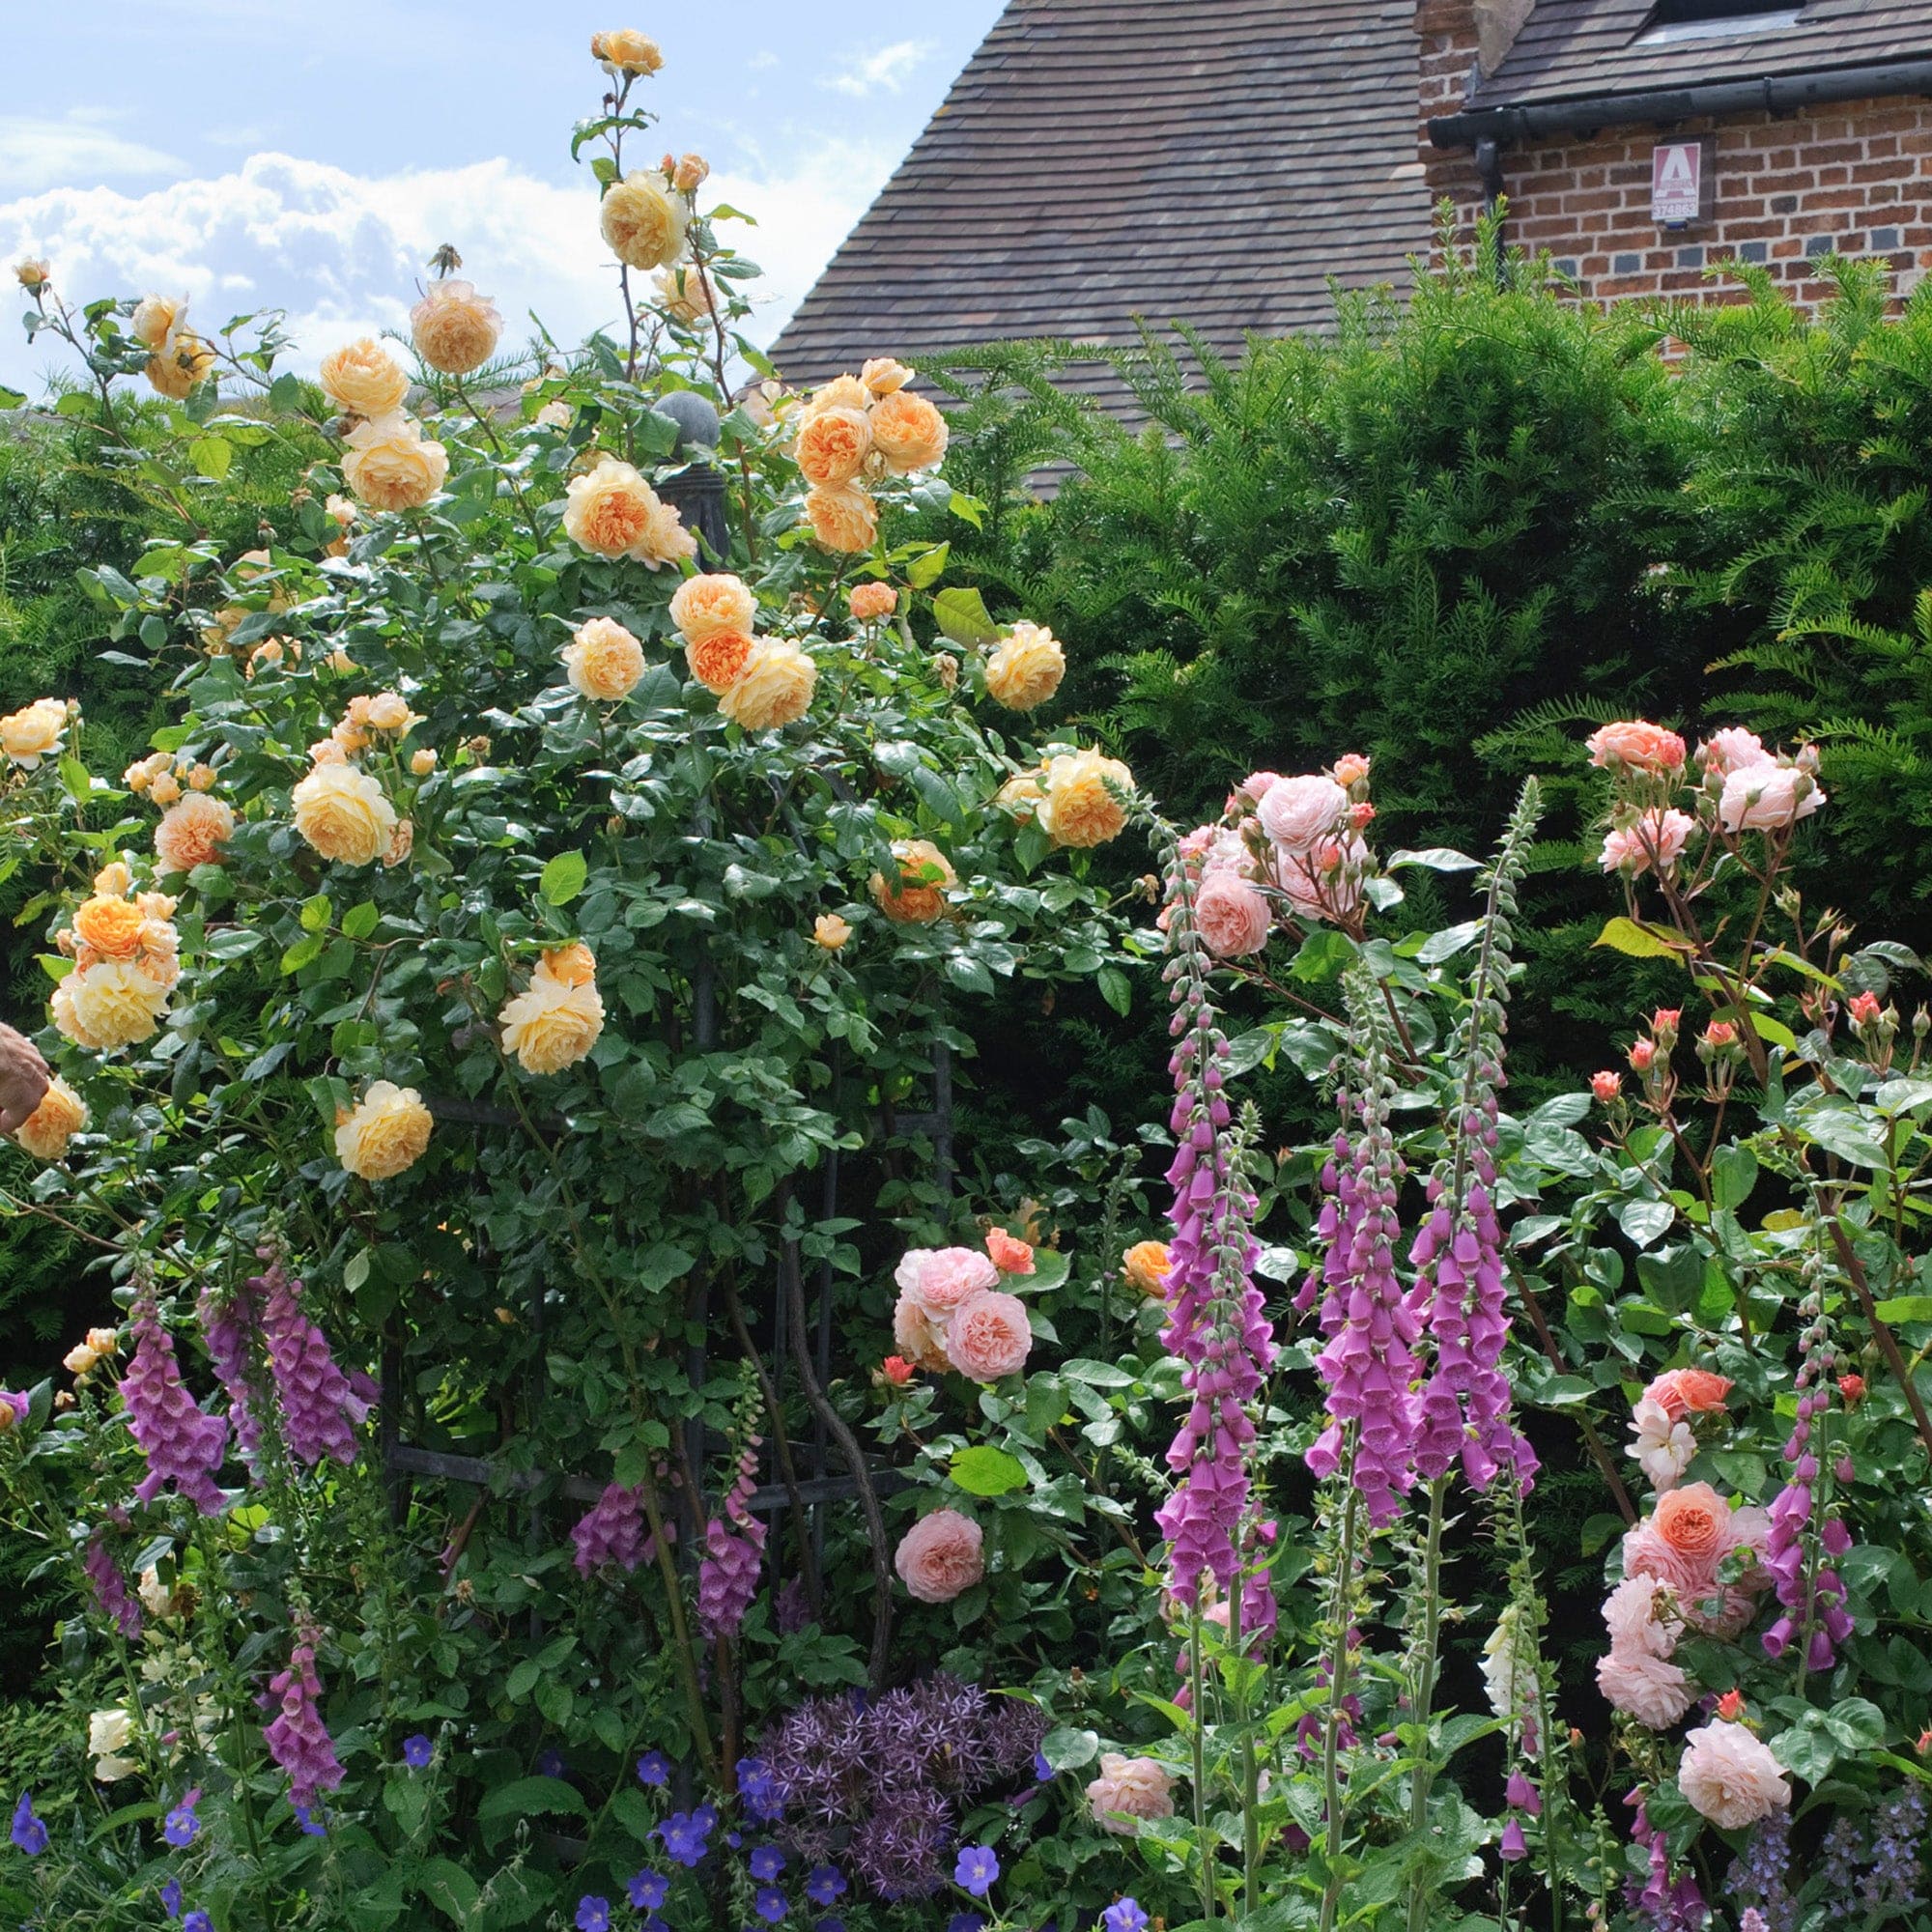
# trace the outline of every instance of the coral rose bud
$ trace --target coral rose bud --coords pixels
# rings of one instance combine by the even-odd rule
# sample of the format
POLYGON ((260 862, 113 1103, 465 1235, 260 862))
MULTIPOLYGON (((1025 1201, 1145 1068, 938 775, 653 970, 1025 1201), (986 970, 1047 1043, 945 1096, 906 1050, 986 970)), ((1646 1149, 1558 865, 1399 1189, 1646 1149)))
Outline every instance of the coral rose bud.
POLYGON ((1867 991, 1855 996, 1849 1006, 1850 1016, 1855 1026, 1863 1027, 1874 1023, 1881 1017, 1881 1006, 1875 995, 1867 991))
POLYGON ((1613 1070, 1602 1070, 1592 1076, 1591 1085, 1593 1095, 1599 1103, 1607 1104, 1620 1097, 1622 1083, 1621 1076, 1613 1070))
POLYGON ((1838 1378, 1837 1385, 1841 1397, 1848 1406, 1855 1406, 1865 1397, 1866 1385, 1863 1377, 1852 1372, 1838 1378))
POLYGON ((917 1372, 915 1365, 901 1356, 895 1354, 885 1357, 881 1364, 881 1373, 885 1380, 895 1387, 902 1387, 910 1383, 917 1372))
POLYGON ((1633 1070, 1641 1075, 1650 1071, 1657 1058, 1657 1045, 1653 1040, 1645 1038, 1634 1042, 1629 1052, 1629 1063, 1633 1070))
POLYGON ((1719 1699, 1716 1709, 1718 1717, 1727 1721, 1738 1721, 1745 1712, 1745 1700, 1741 1690, 1735 1688, 1719 1699))
POLYGON ((1371 769, 1371 759, 1363 754, 1350 753, 1337 759, 1332 769, 1333 780, 1347 790, 1367 781, 1371 769))

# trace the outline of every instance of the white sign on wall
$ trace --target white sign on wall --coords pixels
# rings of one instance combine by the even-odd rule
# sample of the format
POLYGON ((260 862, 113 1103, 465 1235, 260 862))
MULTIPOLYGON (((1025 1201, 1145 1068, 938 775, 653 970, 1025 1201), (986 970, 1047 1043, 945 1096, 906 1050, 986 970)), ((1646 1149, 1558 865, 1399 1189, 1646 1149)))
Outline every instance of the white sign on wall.
POLYGON ((1709 159, 1704 143, 1696 140, 1657 145, 1653 151, 1652 219, 1663 226, 1680 226, 1697 220, 1709 212, 1709 159))

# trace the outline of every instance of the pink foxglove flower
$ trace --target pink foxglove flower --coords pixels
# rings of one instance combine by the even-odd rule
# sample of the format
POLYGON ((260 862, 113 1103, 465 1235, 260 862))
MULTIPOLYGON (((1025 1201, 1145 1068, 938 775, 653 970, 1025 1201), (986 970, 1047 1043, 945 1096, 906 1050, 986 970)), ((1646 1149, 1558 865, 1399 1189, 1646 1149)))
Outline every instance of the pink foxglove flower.
POLYGON ((105 1525, 98 1525, 87 1537, 82 1563, 101 1611, 112 1619, 123 1636, 130 1641, 139 1637, 144 1622, 141 1606, 130 1594, 124 1575, 115 1559, 105 1525))
POLYGON ((141 1503, 154 1503, 165 1484, 172 1483, 179 1493, 192 1501, 204 1515, 219 1514, 224 1502, 215 1477, 221 1466, 228 1434, 227 1421, 203 1413, 184 1384, 170 1335, 161 1324, 152 1292, 143 1290, 132 1310, 136 1348, 128 1375, 119 1385, 132 1435, 148 1461, 148 1473, 134 1491, 141 1503))
POLYGON ((291 1803, 299 1808, 312 1808, 323 1792, 338 1788, 345 1776, 320 1711, 321 1688, 314 1661, 315 1633, 299 1627, 287 1667, 270 1678, 270 1690, 277 1705, 277 1715, 265 1728, 264 1735, 271 1757, 289 1775, 291 1803))
POLYGON ((607 1486, 597 1503, 578 1522, 571 1532, 575 1552, 574 1564, 581 1576, 588 1577, 609 1562, 630 1573, 652 1554, 652 1540, 645 1527, 642 1486, 627 1487, 612 1483, 607 1486))
POLYGON ((752 1435, 742 1451, 734 1480, 724 1501, 723 1518, 712 1518, 706 1525, 704 1552, 699 1561, 697 1616, 700 1632, 708 1640, 735 1635, 755 1594, 767 1531, 765 1524, 750 1513, 749 1505, 755 1484, 759 1436, 752 1435))
POLYGON ((302 1311, 299 1303, 300 1282, 290 1280, 278 1260, 249 1285, 261 1297, 262 1321, 289 1454, 294 1461, 310 1467, 327 1456, 347 1466, 356 1456, 355 1427, 368 1417, 370 1404, 357 1395, 335 1361, 326 1337, 302 1311))

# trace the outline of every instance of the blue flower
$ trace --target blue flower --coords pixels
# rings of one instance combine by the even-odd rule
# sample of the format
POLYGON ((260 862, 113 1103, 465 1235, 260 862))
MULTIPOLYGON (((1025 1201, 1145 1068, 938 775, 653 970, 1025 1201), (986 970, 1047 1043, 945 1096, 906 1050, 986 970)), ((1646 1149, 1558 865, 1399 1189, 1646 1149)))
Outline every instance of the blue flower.
POLYGON ((739 1759, 736 1773, 738 1793, 750 1817, 760 1822, 776 1822, 783 1813, 783 1800, 769 1767, 763 1759, 754 1756, 739 1759))
POLYGON ((183 1932, 214 1932, 212 1918, 208 1911, 197 1909, 187 1913, 183 1922, 183 1932))
POLYGON ((11 1834, 12 1842, 28 1856, 37 1856, 46 1849, 49 1839, 47 1826, 33 1813, 31 1792, 25 1792, 18 1801, 14 1814, 11 1834))
POLYGON ((580 1899, 574 1922, 579 1932, 610 1932, 611 1913, 608 1901, 601 1896, 585 1895, 580 1899))
POLYGON ((425 1768, 431 1763, 434 1753, 434 1742, 425 1734, 417 1733, 405 1740, 403 1747, 404 1761, 411 1769, 419 1770, 425 1768))
POLYGON ((562 1752, 554 1747, 548 1747, 540 1754, 536 1762, 536 1771, 539 1776, 560 1779, 567 1777, 570 1767, 562 1752))
POLYGON ((735 1850, 741 1847, 743 1841, 742 1834, 735 1829, 726 1833, 725 1841, 728 1847, 735 1850))
POLYGON ((749 1868, 753 1879, 767 1883, 776 1880, 784 1869, 786 1862, 784 1855, 777 1845, 763 1844, 753 1849, 749 1860, 749 1868))
POLYGON ((670 1883, 667 1876, 647 1868, 640 1871, 630 1880, 626 1890, 630 1904, 639 1911, 655 1913, 666 1902, 670 1883))
POLYGON ((310 1807, 303 1805, 293 1805, 294 1814, 303 1833, 318 1836, 326 1835, 326 1824, 312 1814, 310 1807))
POLYGON ((201 1828, 195 1808, 201 1792, 197 1789, 189 1791, 180 1804, 167 1813, 164 1822, 164 1839, 170 1846, 178 1849, 185 1848, 192 1843, 201 1828))
POLYGON ((844 1919, 835 1917, 829 1917, 815 1922, 812 1932, 846 1932, 844 1919))
POLYGON ((754 1897, 754 1908, 759 1918, 771 1924, 777 1924, 785 1918, 788 1910, 788 1903, 782 1891, 772 1886, 766 1886, 759 1889, 754 1897))
POLYGON ((1102 1923, 1108 1932, 1144 1932, 1150 1922, 1149 1916, 1132 1896, 1124 1896, 1107 1908, 1102 1915, 1102 1923))
POLYGON ((167 1917, 171 1920, 180 1918, 183 1902, 183 1889, 179 1880, 171 1878, 160 1889, 159 1896, 167 1917))
POLYGON ((983 1915, 968 1911, 953 1915, 948 1925, 947 1932, 983 1932, 986 1922, 983 1915))
POLYGON ((708 1803, 704 1803, 696 1807, 691 1815, 694 1823, 701 1833, 708 1835, 718 1823, 718 1813, 715 1807, 708 1803))
POLYGON ((831 1906, 847 1889, 847 1883, 842 1873, 835 1866, 821 1864, 809 1874, 805 1888, 808 1897, 818 1906, 831 1906))
POLYGON ((637 1762, 637 1775, 641 1784, 651 1788, 663 1788, 668 1784, 671 1770, 670 1762, 665 1753, 654 1749, 643 1754, 637 1762))
POLYGON ((675 1813, 655 1828, 670 1860, 688 1868, 694 1868, 705 1856, 709 1833, 716 1821, 716 1813, 708 1806, 701 1806, 693 1813, 675 1813))
POLYGON ((1044 1784, 1050 1782, 1055 1775, 1043 1752, 1036 1752, 1033 1762, 1033 1770, 1037 1784, 1044 1784))
POLYGON ((983 1898, 1000 1876, 999 1861, 991 1848, 986 1846, 961 1847, 955 1865, 954 1882, 974 1896, 983 1898))

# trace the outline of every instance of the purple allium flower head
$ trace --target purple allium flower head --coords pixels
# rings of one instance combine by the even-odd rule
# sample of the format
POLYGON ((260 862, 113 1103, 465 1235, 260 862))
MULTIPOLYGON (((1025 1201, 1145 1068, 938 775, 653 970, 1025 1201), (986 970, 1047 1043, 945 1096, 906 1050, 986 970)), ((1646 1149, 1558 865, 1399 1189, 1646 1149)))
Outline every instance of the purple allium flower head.
POLYGON ((748 1865, 753 1879, 762 1882, 775 1881, 785 1868, 786 1861, 783 1852, 776 1845, 767 1843, 755 1847, 750 1855, 748 1865))
POLYGON ((131 1641, 140 1635, 144 1620, 141 1607, 128 1589, 126 1579, 115 1560, 104 1525, 97 1525, 89 1534, 84 1548, 83 1566, 99 1607, 115 1624, 124 1637, 131 1641))
POLYGON ((775 1611, 777 1628, 781 1635, 797 1634, 807 1629, 814 1621, 809 1597, 803 1577, 795 1577, 785 1582, 777 1593, 775 1611))
POLYGON ((784 1918, 789 1909, 784 1893, 775 1886, 764 1886, 757 1890, 754 1897, 754 1910, 759 1918, 769 1924, 777 1924, 784 1918))
POLYGON ((663 1788, 668 1783, 671 1768, 670 1761, 663 1751, 652 1749, 639 1758, 636 1767, 637 1776, 641 1784, 650 1788, 663 1788))
POLYGON ((184 1894, 182 1885, 178 1879, 171 1878, 160 1887, 159 1895, 166 1916, 171 1921, 181 1916, 184 1894))
POLYGON ((30 1857, 37 1856, 45 1850, 49 1841, 47 1827, 33 1811, 31 1792, 23 1792, 13 1814, 11 1839, 14 1846, 30 1857))
POLYGON ((298 1627, 288 1667, 270 1678, 270 1690, 279 1704, 278 1714, 265 1728, 264 1735, 270 1754, 289 1776, 292 1804, 303 1810, 313 1810, 322 1792, 338 1788, 345 1775, 320 1712, 321 1687, 314 1662, 314 1632, 298 1627))
POLYGON ((813 1868, 808 1877, 805 1888, 808 1898, 815 1905, 828 1908, 848 1889, 844 1875, 835 1865, 823 1864, 813 1868))
POLYGON ((580 1898, 574 1921, 579 1932, 611 1932, 611 1909, 608 1901, 600 1896, 586 1894, 580 1898))
POLYGON ((205 1910, 197 1909, 188 1912, 183 1921, 183 1932, 213 1932, 213 1917, 205 1910))
POLYGON ((412 1770, 418 1770, 428 1767, 434 1756, 434 1743, 427 1734, 417 1733, 405 1740, 403 1747, 403 1758, 406 1765, 412 1770))
POLYGON ((997 1857, 991 1848, 986 1846, 962 1847, 956 1860, 953 1876, 955 1883, 974 1896, 983 1898, 1001 1874, 997 1857))
POLYGON ((171 1338, 161 1323, 152 1292, 143 1288, 133 1307, 136 1346, 128 1372, 118 1385, 132 1435, 148 1461, 148 1473, 134 1491, 141 1503, 152 1504, 168 1482, 205 1515, 219 1514, 224 1503, 215 1476, 221 1465, 229 1430, 225 1420, 203 1413, 182 1380, 171 1338))
POLYGON ((646 1868, 634 1875, 627 1885, 627 1896, 631 1905, 639 1911, 654 1913, 663 1906, 668 1894, 670 1882, 668 1877, 652 1869, 646 1868))
POLYGON ((1169 1066, 1177 1093, 1170 1120, 1178 1148, 1167 1176, 1174 1192, 1164 1346, 1186 1364, 1182 1381, 1191 1406, 1166 1455, 1178 1485, 1156 1518, 1169 1545, 1170 1590, 1183 1605, 1197 1602, 1204 1573, 1233 1601, 1243 1597, 1241 1628, 1264 1638, 1276 1620, 1271 1580, 1247 1574, 1255 1531, 1248 1464, 1256 1431, 1250 1408, 1275 1357, 1274 1336, 1251 1272, 1259 1250, 1253 1236, 1254 1197, 1232 1165, 1232 1112, 1224 1092, 1227 1044, 1206 988, 1212 963, 1192 919, 1199 865, 1176 852, 1170 861, 1168 904, 1173 1051, 1169 1066))
POLYGON ((607 1486, 597 1503, 580 1520, 571 1533, 576 1549, 575 1565, 581 1576, 587 1577, 608 1563, 614 1563, 627 1572, 633 1572, 649 1556, 651 1541, 644 1520, 642 1485, 629 1488, 613 1483, 607 1486))
POLYGON ((302 1283, 289 1278, 279 1260, 274 1260, 263 1276, 251 1279, 248 1287, 260 1296, 261 1318, 288 1451, 293 1461, 311 1467, 327 1456, 347 1466, 356 1456, 355 1430, 368 1415, 369 1404, 355 1392, 333 1357, 327 1338, 303 1312, 298 1299, 302 1283))
POLYGON ((198 1787, 186 1793, 179 1805, 168 1811, 164 1820, 164 1839, 170 1846, 179 1849, 189 1846, 198 1834, 200 1824, 195 1808, 201 1794, 198 1787))
POLYGON ((569 1762, 560 1750, 554 1747, 548 1747, 538 1756, 535 1767, 537 1775, 560 1780, 567 1778, 570 1773, 569 1762))
POLYGON ((1134 1897, 1126 1896, 1118 1900, 1101 1914, 1101 1918, 1105 1932, 1144 1932, 1150 1922, 1148 1915, 1134 1897))

